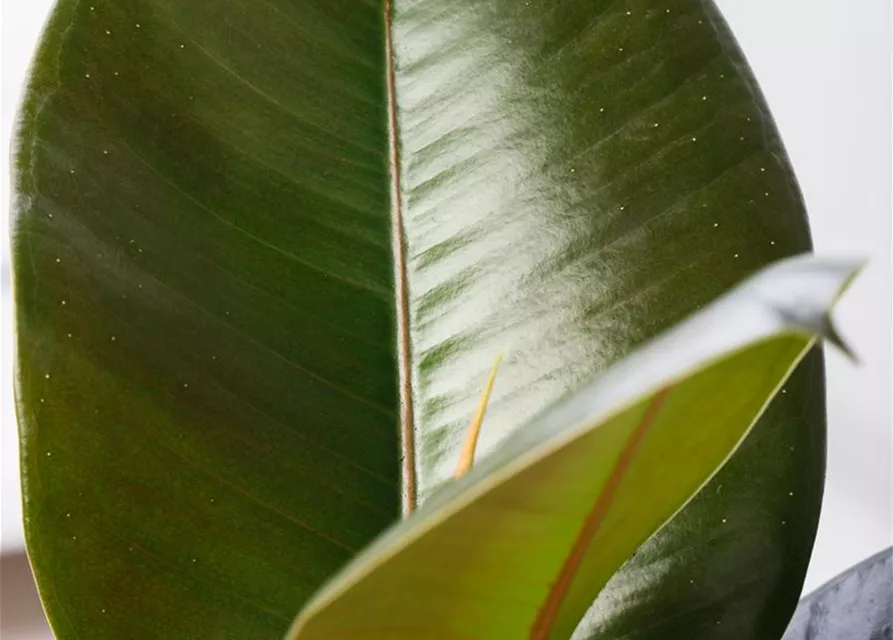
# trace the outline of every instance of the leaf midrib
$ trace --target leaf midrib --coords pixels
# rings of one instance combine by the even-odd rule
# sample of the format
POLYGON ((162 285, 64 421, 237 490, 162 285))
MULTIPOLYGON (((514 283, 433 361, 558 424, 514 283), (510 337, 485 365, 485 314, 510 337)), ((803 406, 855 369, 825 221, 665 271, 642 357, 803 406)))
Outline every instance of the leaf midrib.
POLYGON ((665 387, 656 393, 648 404, 642 417, 621 452, 604 486, 598 495, 577 536, 545 598, 530 629, 529 640, 548 640, 558 618, 563 603, 572 586, 574 578, 589 549, 589 545, 600 527, 627 472, 644 438, 654 423, 664 404, 671 387, 665 387))
POLYGON ((387 105, 388 117, 389 171, 390 178, 392 233, 392 247, 394 266, 399 388, 401 459, 401 500, 403 517, 415 510, 417 502, 415 459, 414 417, 412 403, 411 358, 409 327, 408 288, 405 257, 405 246, 401 190, 401 178, 396 99, 394 59, 392 36, 392 0, 385 0, 384 13, 387 105))

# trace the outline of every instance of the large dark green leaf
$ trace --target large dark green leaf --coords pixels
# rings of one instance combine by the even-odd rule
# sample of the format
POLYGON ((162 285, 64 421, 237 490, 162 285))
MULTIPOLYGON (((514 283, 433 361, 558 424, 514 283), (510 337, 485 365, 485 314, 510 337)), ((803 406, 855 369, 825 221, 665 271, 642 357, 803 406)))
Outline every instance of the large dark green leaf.
MULTIPOLYGON (((29 550, 52 623, 60 637, 276 637, 318 585, 398 515, 399 423, 403 424, 406 503, 425 498, 451 468, 486 369, 498 351, 508 349, 481 442, 486 452, 537 412, 758 267, 809 246, 801 202, 775 130, 737 48, 712 6, 699 0, 425 1, 289 0, 60 0, 35 62, 18 141, 14 262, 18 325, 18 384, 29 550)), ((820 358, 811 356, 725 471, 608 586, 590 618, 605 637, 771 637, 781 632, 798 594, 816 522, 822 482, 824 433, 820 358)))

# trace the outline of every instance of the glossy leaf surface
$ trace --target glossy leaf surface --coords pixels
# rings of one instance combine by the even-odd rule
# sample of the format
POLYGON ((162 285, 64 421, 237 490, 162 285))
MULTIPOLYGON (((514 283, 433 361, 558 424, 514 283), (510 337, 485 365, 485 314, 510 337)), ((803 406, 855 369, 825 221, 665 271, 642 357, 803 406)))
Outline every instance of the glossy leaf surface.
MULTIPOLYGON (((449 474, 487 369, 498 351, 507 350, 480 444, 484 453, 539 411, 759 267, 809 246, 801 202, 778 138, 741 56, 716 11, 698 0, 521 2, 395 1, 392 6, 344 0, 60 0, 35 61, 19 133, 14 234, 19 402, 29 549, 49 615, 60 638, 277 637, 318 586, 399 514, 400 459, 414 471, 420 503, 449 474), (415 441, 397 442, 401 407, 415 441)), ((604 627, 622 635, 663 609, 679 614, 667 623, 712 633, 718 617, 743 638, 780 632, 797 598, 817 516, 824 462, 821 366, 817 356, 794 379, 711 492, 705 492, 616 580, 635 579, 607 589, 597 610, 604 627), (730 514, 729 527, 704 527, 730 514), (698 588, 683 591, 694 570, 698 588)))
POLYGON ((762 272, 720 300, 621 361, 593 383, 515 432, 506 444, 467 475, 445 487, 417 512, 394 527, 359 557, 313 601, 295 624, 292 640, 347 638, 359 640, 466 638, 553 640, 569 638, 597 593, 632 552, 690 499, 729 457, 819 334, 837 338, 828 320, 830 308, 854 274, 852 267, 796 258, 762 272))
POLYGON ((20 193, 14 240, 19 352, 19 412, 22 429, 28 547, 54 630, 60 638, 279 638, 302 604, 327 577, 399 514, 392 278, 381 11, 355 2, 308 3, 119 1, 63 2, 57 7, 35 67, 18 156, 20 193))

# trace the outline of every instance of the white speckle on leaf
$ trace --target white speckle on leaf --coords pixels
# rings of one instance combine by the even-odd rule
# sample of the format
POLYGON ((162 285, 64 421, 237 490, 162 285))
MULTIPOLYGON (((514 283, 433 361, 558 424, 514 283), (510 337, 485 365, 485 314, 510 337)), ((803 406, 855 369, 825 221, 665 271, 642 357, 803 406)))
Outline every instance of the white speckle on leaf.
POLYGON ((45 379, 49 379, 50 378, 50 374, 48 373, 45 374, 45 379))
POLYGON ((698 141, 697 140, 697 137, 692 137, 691 141, 694 142, 698 141))
POLYGON ((111 34, 110 30, 106 29, 108 30, 105 30, 106 35, 111 35, 111 34))
POLYGON ((734 259, 735 258, 737 259, 739 256, 738 252, 737 254, 736 252, 734 255, 734 259))
POLYGON ((116 336, 111 336, 111 341, 116 341, 116 336))
POLYGON ((713 225, 714 228, 718 228, 720 225, 718 222, 714 222, 713 225))

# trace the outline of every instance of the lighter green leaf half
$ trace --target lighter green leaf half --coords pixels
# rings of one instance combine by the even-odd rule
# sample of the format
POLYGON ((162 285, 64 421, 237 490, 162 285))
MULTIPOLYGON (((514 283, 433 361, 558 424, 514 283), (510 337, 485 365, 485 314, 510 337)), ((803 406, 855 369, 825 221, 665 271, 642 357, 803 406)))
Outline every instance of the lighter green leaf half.
POLYGON ((533 420, 462 478, 446 485, 415 513, 386 532, 319 592, 297 619, 288 637, 294 640, 448 640, 567 639, 600 589, 639 545, 669 520, 726 462, 817 337, 836 338, 827 313, 857 271, 853 265, 800 257, 770 267, 614 366, 593 383, 533 420))

